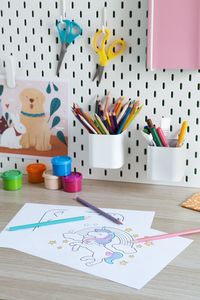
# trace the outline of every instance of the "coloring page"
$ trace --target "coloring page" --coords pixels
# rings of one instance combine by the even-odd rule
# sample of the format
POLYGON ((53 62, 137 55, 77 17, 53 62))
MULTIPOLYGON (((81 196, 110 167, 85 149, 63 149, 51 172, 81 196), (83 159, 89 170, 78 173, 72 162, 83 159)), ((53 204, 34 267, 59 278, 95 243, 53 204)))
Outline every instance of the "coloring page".
POLYGON ((62 206, 31 204, 26 204, 6 227, 25 224, 30 223, 40 222, 84 215, 86 220, 51 226, 40 227, 12 232, 5 230, 0 234, 0 246, 11 248, 91 274, 101 277, 135 288, 140 289, 166 266, 193 241, 183 238, 174 238, 152 242, 142 243, 135 243, 135 238, 151 235, 160 234, 161 232, 151 229, 143 224, 152 223, 152 212, 151 215, 151 222, 147 222, 144 220, 150 216, 144 212, 138 212, 122 210, 106 210, 112 214, 123 219, 123 225, 118 225, 91 211, 84 207, 62 206))

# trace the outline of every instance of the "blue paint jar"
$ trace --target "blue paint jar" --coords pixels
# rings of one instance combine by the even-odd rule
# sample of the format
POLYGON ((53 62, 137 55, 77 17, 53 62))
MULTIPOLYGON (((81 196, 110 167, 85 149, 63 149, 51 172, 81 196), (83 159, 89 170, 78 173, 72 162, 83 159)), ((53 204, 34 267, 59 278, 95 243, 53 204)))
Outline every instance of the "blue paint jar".
POLYGON ((71 164, 72 160, 71 157, 67 156, 55 156, 57 157, 53 157, 51 161, 53 169, 53 175, 58 176, 67 176, 71 174, 71 164))

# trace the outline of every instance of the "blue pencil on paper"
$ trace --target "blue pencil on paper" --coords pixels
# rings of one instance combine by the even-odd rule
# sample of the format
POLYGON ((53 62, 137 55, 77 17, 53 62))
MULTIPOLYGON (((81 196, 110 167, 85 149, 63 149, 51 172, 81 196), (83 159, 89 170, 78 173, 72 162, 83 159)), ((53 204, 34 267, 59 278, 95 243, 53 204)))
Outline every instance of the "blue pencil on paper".
POLYGON ((72 222, 85 220, 85 217, 83 216, 77 216, 79 217, 75 217, 62 219, 55 220, 43 222, 29 224, 21 225, 10 227, 6 230, 11 231, 15 231, 20 230, 33 228, 37 227, 41 227, 53 225, 59 224, 72 222))

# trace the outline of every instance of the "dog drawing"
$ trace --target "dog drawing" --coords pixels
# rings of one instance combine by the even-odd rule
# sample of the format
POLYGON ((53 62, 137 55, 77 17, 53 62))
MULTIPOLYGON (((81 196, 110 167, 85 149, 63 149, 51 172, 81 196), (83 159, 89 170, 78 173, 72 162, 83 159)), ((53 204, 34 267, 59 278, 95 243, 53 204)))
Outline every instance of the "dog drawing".
POLYGON ((20 116, 20 120, 22 124, 26 127, 26 133, 22 137, 20 141, 22 148, 26 148, 35 147, 36 150, 42 151, 46 151, 51 149, 50 138, 51 135, 46 116, 45 117, 44 106, 45 98, 44 94, 40 91, 36 89, 31 88, 27 88, 22 91, 19 97, 22 105, 20 116))

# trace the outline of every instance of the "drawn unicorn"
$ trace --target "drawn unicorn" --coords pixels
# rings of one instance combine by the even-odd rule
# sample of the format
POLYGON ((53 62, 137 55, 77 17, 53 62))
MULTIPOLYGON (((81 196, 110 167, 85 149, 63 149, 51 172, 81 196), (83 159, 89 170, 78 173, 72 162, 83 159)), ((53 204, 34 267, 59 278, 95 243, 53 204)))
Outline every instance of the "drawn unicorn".
POLYGON ((82 247, 83 248, 89 251, 89 255, 80 257, 80 260, 84 262, 86 266, 93 266, 104 262, 108 264, 113 264, 115 260, 120 259, 126 254, 132 254, 138 252, 134 247, 134 240, 132 236, 126 232, 115 228, 108 227, 104 227, 96 228, 92 227, 92 228, 83 229, 73 233, 64 233, 63 237, 69 241, 69 246, 72 247, 72 251, 81 251, 82 247))

